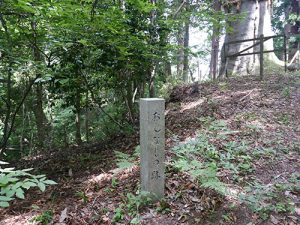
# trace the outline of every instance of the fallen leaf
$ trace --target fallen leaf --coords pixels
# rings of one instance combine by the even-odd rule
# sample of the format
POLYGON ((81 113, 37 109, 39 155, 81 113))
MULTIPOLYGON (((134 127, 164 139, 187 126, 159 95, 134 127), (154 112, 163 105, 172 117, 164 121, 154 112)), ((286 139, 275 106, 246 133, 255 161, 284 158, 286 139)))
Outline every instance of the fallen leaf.
POLYGON ((298 216, 300 216, 300 208, 295 208, 295 211, 298 216))
POLYGON ((190 197, 191 201, 195 202, 196 203, 200 203, 201 202, 200 199, 199 199, 195 197, 190 197))
POLYGON ((68 208, 66 207, 61 213, 59 220, 59 223, 62 223, 67 217, 67 212, 68 208))
POLYGON ((279 220, 273 216, 271 214, 270 218, 272 223, 276 225, 279 224, 279 220))

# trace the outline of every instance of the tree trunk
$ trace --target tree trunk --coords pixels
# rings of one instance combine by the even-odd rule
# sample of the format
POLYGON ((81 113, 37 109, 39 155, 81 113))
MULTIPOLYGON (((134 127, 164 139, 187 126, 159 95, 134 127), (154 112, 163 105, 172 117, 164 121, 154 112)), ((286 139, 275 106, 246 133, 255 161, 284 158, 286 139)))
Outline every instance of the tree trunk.
MULTIPOLYGON (((250 0, 246 0, 235 3, 229 3, 224 6, 226 12, 236 14, 245 15, 245 18, 229 23, 229 26, 233 27, 233 32, 228 32, 225 37, 225 43, 231 41, 255 38, 258 38, 262 33, 265 37, 274 35, 271 26, 271 16, 272 8, 271 1, 267 0, 256 1, 250 0)), ((256 55, 251 55, 235 57, 232 57, 225 59, 224 55, 232 55, 256 43, 257 42, 245 42, 241 43, 232 44, 229 46, 223 47, 221 56, 222 58, 222 62, 219 75, 223 77, 227 70, 228 74, 247 75, 253 73, 257 66, 259 61, 256 55)), ((268 59, 270 61, 279 65, 284 66, 284 63, 278 59, 274 53, 264 54, 264 59, 268 59)), ((264 50, 273 50, 273 39, 264 42, 264 50)), ((244 53, 248 53, 257 51, 257 46, 256 48, 252 48, 244 53)))
POLYGON ((169 60, 165 62, 165 68, 164 69, 166 78, 167 77, 171 77, 172 75, 171 63, 169 60))
POLYGON ((37 147, 42 149, 46 147, 46 141, 48 134, 49 130, 50 131, 47 118, 43 110, 43 87, 41 83, 39 83, 36 85, 35 92, 36 98, 33 111, 35 116, 36 123, 37 129, 37 135, 38 143, 37 147))
POLYGON ((89 141, 89 103, 88 99, 89 97, 88 90, 86 90, 85 109, 85 126, 86 140, 87 144, 89 141))
MULTIPOLYGON (((287 8, 286 13, 286 18, 288 21, 288 22, 285 27, 285 34, 288 36, 292 35, 296 35, 300 33, 300 22, 299 20, 295 21, 292 21, 288 18, 292 15, 300 15, 300 4, 299 0, 291 0, 290 3, 287 8)), ((288 53, 288 58, 291 59, 292 59, 299 48, 299 36, 297 39, 291 42, 292 41, 289 42, 290 46, 289 47, 290 51, 288 53)))
POLYGON ((155 78, 155 66, 153 66, 149 71, 149 78, 150 76, 149 85, 149 97, 151 98, 155 97, 155 82, 154 84, 155 78))
MULTIPOLYGON (((217 76, 217 69, 219 53, 220 32, 220 31, 218 21, 216 25, 213 26, 212 41, 211 46, 211 50, 210 69, 209 74, 211 78, 211 79, 215 80, 217 76)), ((217 12, 221 11, 221 2, 218 0, 214 0, 213 4, 213 8, 215 12, 217 12)))
MULTIPOLYGON (((184 27, 184 32, 183 47, 184 51, 183 62, 183 80, 184 82, 188 82, 189 68, 189 50, 188 52, 189 44, 189 35, 190 21, 190 17, 188 14, 186 20, 185 18, 184 27)), ((187 14, 189 11, 190 3, 189 5, 189 0, 187 0, 185 10, 187 14)))
POLYGON ((4 126, 2 138, 1 140, 0 153, 4 153, 6 149, 9 137, 9 130, 13 128, 12 127, 10 123, 11 119, 12 107, 11 93, 12 85, 12 73, 11 68, 12 64, 9 64, 7 82, 6 88, 7 90, 5 104, 6 102, 6 110, 4 122, 4 126))
POLYGON ((133 116, 134 112, 133 101, 132 102, 133 98, 133 84, 130 80, 128 81, 127 82, 126 92, 124 97, 125 101, 128 111, 129 119, 132 124, 133 124, 134 120, 134 114, 133 116))
MULTIPOLYGON (((156 69, 157 63, 153 60, 150 65, 149 72, 148 70, 149 84, 149 97, 151 98, 155 97, 155 81, 156 69)), ((152 11, 151 9, 150 18, 151 26, 150 33, 151 37, 150 44, 154 44, 158 35, 156 27, 157 21, 157 11, 158 10, 154 9, 152 11)), ((150 3, 154 6, 156 6, 157 0, 150 0, 150 3)))
POLYGON ((177 44, 178 48, 177 53, 177 77, 179 78, 183 78, 184 63, 184 31, 183 26, 180 26, 178 29, 176 39, 177 37, 177 44))
POLYGON ((80 97, 80 93, 79 89, 76 90, 75 103, 75 107, 76 113, 75 117, 76 115, 75 122, 76 132, 75 136, 76 142, 79 146, 80 145, 82 144, 81 131, 81 112, 80 97))
MULTIPOLYGON (((48 136, 48 132, 50 132, 50 127, 46 116, 43 110, 43 87, 41 83, 38 83, 36 87, 36 99, 35 106, 33 110, 36 119, 37 133, 38 144, 37 146, 42 149, 46 147, 46 141, 48 136)), ((41 55, 38 49, 37 44, 37 36, 36 32, 37 26, 36 22, 31 22, 32 34, 33 42, 32 46, 33 54, 34 61, 38 63, 41 62, 41 55)), ((39 71, 37 71, 38 75, 39 71)))

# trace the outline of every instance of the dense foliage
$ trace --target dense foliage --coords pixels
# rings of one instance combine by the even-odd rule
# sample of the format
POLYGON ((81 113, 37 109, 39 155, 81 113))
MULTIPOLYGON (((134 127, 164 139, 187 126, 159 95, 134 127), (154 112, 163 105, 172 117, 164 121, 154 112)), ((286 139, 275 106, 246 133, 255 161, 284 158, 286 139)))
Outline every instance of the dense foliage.
MULTIPOLYGON (((116 134, 124 134, 132 132, 137 121, 137 99, 141 97, 166 95, 172 86, 182 81, 187 82, 196 79, 192 75, 197 69, 193 57, 206 61, 209 54, 208 45, 203 45, 201 50, 189 44, 190 29, 201 30, 207 33, 208 40, 231 28, 228 22, 243 19, 242 17, 221 10, 215 10, 211 1, 185 1, 137 0, 109 1, 88 0, 74 1, 44 0, 36 1, 20 0, 12 1, 0 0, 0 126, 0 146, 1 154, 6 153, 8 159, 69 145, 103 140, 116 134)), ((282 28, 282 14, 287 5, 286 1, 275 1, 274 27, 278 30, 282 28)), ((292 13, 288 21, 295 21, 292 13)))
MULTIPOLYGON (((36 1, 20 0, 16 1, 0 1, 1 36, 0 41, 0 87, 0 129, 1 137, 0 148, 2 153, 7 153, 9 157, 17 157, 61 146, 67 146, 74 143, 80 144, 85 141, 98 141, 120 132, 132 132, 136 119, 136 98, 150 96, 158 96, 166 92, 177 80, 181 80, 183 71, 179 69, 192 54, 188 45, 183 46, 180 40, 183 34, 182 26, 189 21, 188 26, 208 29, 216 20, 223 21, 231 17, 220 12, 214 13, 211 9, 209 1, 197 2, 191 1, 187 7, 180 1, 148 1, 140 0, 114 1, 71 1, 50 1, 46 0, 36 1), (184 62, 177 54, 184 54, 184 62), (177 73, 173 68, 176 64, 177 73)), ((186 73, 193 68, 183 67, 186 73)), ((194 54, 206 54, 203 51, 194 54)))

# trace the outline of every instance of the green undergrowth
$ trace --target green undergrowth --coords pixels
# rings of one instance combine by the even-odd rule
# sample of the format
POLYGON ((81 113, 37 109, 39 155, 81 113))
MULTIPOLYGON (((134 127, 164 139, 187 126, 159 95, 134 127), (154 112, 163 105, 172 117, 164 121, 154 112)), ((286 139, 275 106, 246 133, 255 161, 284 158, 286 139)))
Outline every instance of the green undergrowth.
POLYGON ((123 203, 119 204, 121 205, 115 209, 115 213, 113 218, 113 222, 117 222, 122 221, 125 217, 125 215, 128 215, 131 219, 130 224, 140 224, 140 211, 144 206, 148 206, 152 203, 152 199, 149 197, 149 193, 147 192, 138 192, 137 194, 129 193, 127 193, 125 198, 124 199, 123 203))
POLYGON ((34 169, 28 168, 30 169, 17 170, 13 168, 1 168, 1 164, 9 164, 2 161, 0 161, 0 208, 9 207, 9 203, 16 198, 21 199, 25 199, 25 192, 31 188, 38 187, 40 191, 44 192, 47 186, 57 184, 54 181, 47 179, 45 175, 33 175, 28 172, 34 169))
POLYGON ((266 220, 269 216, 273 212, 277 214, 284 213, 293 213, 295 209, 295 204, 292 200, 292 195, 299 192, 298 187, 300 179, 300 174, 293 174, 290 179, 285 182, 278 182, 275 184, 269 184, 265 185, 257 181, 251 182, 244 190, 244 192, 239 195, 239 200, 244 203, 255 213, 259 215, 261 219, 266 220))
POLYGON ((217 120, 215 121, 206 121, 207 127, 198 132, 195 138, 191 139, 186 142, 177 144, 172 150, 175 154, 175 156, 171 163, 172 166, 181 171, 188 173, 204 187, 209 187, 223 194, 226 194, 225 187, 226 185, 220 181, 221 174, 226 172, 226 176, 230 176, 234 182, 242 182, 250 174, 254 171, 252 163, 253 157, 250 153, 249 148, 250 148, 246 141, 242 140, 235 141, 230 138, 235 132, 227 127, 226 121, 221 120, 217 120))
POLYGON ((53 211, 51 210, 47 210, 45 211, 39 215, 36 216, 32 218, 31 222, 34 223, 38 224, 39 225, 46 225, 50 224, 53 218, 53 211))
MULTIPOLYGON (((277 147, 267 147, 266 143, 257 144, 254 148, 250 135, 256 140, 261 135, 262 129, 251 128, 251 133, 246 125, 244 129, 237 131, 231 130, 224 120, 215 120, 212 118, 206 117, 199 119, 203 122, 204 126, 193 139, 190 139, 183 143, 179 143, 171 149, 175 154, 170 165, 181 172, 188 173, 201 187, 213 189, 222 195, 232 195, 229 186, 235 185, 241 191, 232 197, 238 198, 240 203, 244 204, 262 219, 267 219, 271 213, 293 213, 295 206, 292 200, 293 194, 289 195, 286 193, 297 193, 300 179, 299 174, 292 174, 290 179, 284 182, 276 182, 276 184, 271 184, 265 185, 258 181, 255 175, 255 167, 254 165, 257 160, 264 159, 265 163, 274 161, 275 156, 278 157, 279 152, 284 153, 289 153, 296 148, 285 149, 279 142, 277 147)), ((248 119, 256 119, 256 115, 250 113, 248 119)))
MULTIPOLYGON (((263 131, 263 130, 257 127, 245 124, 240 130, 231 130, 225 120, 216 120, 210 117, 203 117, 198 119, 203 123, 203 128, 199 130, 195 137, 182 142, 177 141, 175 145, 171 150, 173 157, 167 164, 168 170, 187 174, 201 187, 205 189, 211 189, 224 196, 230 195, 239 200, 240 203, 245 205, 262 219, 267 219, 271 213, 292 213, 294 209, 294 204, 291 200, 292 196, 286 195, 287 191, 294 193, 299 182, 299 175, 291 174, 291 179, 284 182, 277 182, 276 185, 263 185, 255 176, 255 163, 259 160, 263 160, 266 164, 273 161, 280 154, 289 153, 292 149, 284 149, 280 142, 281 135, 278 136, 277 145, 275 146, 272 140, 261 140, 257 142, 263 131), (239 192, 233 194, 230 187, 235 186, 239 192)), ((118 152, 116 152, 118 166, 124 168, 128 166, 132 166, 138 163, 139 146, 133 156, 118 152)), ((115 222, 123 219, 126 212, 130 211, 126 205, 133 199, 138 202, 143 198, 139 195, 132 195, 130 194, 124 204, 116 210, 115 222)), ((241 119, 249 121, 259 119, 254 113, 243 114, 241 119)), ((141 203, 139 203, 132 218, 139 218, 140 209, 141 203)), ((175 141, 179 139, 173 138, 175 141)), ((143 202, 147 204, 147 201, 143 202)))

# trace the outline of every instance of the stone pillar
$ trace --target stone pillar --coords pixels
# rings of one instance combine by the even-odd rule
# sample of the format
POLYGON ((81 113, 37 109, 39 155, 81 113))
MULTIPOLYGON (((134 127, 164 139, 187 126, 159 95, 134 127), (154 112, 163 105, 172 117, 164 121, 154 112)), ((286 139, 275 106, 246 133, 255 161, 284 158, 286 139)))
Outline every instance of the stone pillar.
POLYGON ((141 158, 141 190, 144 191, 149 192, 154 195, 154 198, 159 199, 164 197, 165 175, 165 118, 164 114, 165 110, 165 100, 161 98, 140 98, 140 136, 141 158))

